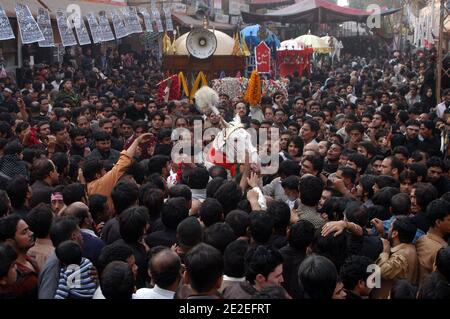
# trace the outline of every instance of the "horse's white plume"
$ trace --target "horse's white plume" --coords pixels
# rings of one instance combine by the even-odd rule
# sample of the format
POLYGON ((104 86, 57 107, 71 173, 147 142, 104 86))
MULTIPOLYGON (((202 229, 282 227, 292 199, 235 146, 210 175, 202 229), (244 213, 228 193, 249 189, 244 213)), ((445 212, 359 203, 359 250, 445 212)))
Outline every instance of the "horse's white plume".
POLYGON ((211 111, 218 115, 220 113, 219 112, 216 106, 220 99, 218 93, 214 90, 207 86, 203 86, 198 90, 197 91, 194 96, 197 109, 203 114, 209 113, 211 111))

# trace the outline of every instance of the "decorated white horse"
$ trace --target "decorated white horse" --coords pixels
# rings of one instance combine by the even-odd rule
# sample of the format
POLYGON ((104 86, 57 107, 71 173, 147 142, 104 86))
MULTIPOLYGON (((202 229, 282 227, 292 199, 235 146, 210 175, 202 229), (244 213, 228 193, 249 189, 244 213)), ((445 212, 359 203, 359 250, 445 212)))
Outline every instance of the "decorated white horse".
MULTIPOLYGON (((250 164, 255 168, 259 166, 260 160, 256 147, 252 144, 252 136, 244 127, 241 123, 238 115, 230 124, 221 117, 221 131, 215 137, 204 157, 205 165, 208 169, 216 164, 227 169, 233 177, 238 173, 237 168, 239 164, 245 163, 247 153, 248 155, 250 164)), ((212 112, 219 116, 221 115, 216 106, 220 100, 217 92, 206 86, 204 86, 195 93, 195 102, 197 107, 202 114, 209 114, 212 112)))
POLYGON ((337 58, 337 61, 340 62, 341 51, 344 47, 342 41, 339 41, 335 38, 333 39, 337 41, 334 44, 334 51, 332 53, 332 58, 334 63, 334 59, 337 58))
POLYGON ((331 50, 330 54, 333 64, 336 58, 339 63, 340 61, 341 50, 344 48, 342 41, 341 41, 336 38, 332 36, 327 35, 327 36, 321 38, 324 40, 328 43, 331 49, 331 50))

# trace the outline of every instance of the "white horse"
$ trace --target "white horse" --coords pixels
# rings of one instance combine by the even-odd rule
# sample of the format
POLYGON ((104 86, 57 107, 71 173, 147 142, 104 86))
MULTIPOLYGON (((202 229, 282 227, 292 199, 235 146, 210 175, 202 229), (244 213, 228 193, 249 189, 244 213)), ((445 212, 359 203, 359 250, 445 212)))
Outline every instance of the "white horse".
POLYGON ((340 62, 341 51, 344 47, 342 41, 338 41, 335 45, 335 52, 334 50, 332 59, 334 60, 335 56, 336 57, 338 62, 340 62))
POLYGON ((340 41, 336 38, 334 37, 330 37, 330 41, 329 43, 332 50, 330 54, 331 54, 333 64, 336 58, 339 63, 340 61, 341 50, 344 48, 342 41, 340 41))
MULTIPOLYGON (((205 159, 205 166, 208 168, 214 165, 222 166, 229 170, 232 176, 240 172, 236 172, 237 164, 245 163, 246 154, 249 154, 249 161, 256 169, 260 164, 260 159, 256 148, 252 142, 252 135, 248 132, 240 122, 240 118, 236 116, 235 120, 229 123, 221 117, 221 128, 220 132, 211 134, 216 137, 206 150, 205 159)), ((196 105, 200 112, 204 114, 212 112, 219 116, 221 116, 216 106, 219 100, 217 92, 206 86, 204 86, 196 92, 195 97, 196 105)), ((208 134, 205 130, 204 134, 208 134)))
POLYGON ((344 48, 343 43, 333 36, 328 36, 328 35, 322 38, 323 39, 330 45, 328 46, 332 49, 331 50, 330 54, 332 61, 333 64, 336 58, 339 63, 340 61, 341 50, 344 48))

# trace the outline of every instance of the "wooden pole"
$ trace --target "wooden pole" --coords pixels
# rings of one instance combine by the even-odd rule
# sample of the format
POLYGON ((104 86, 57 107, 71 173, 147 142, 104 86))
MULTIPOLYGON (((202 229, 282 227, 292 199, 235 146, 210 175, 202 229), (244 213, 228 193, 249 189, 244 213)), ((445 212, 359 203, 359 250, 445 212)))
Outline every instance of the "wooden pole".
POLYGON ((404 16, 404 9, 408 2, 407 0, 403 0, 402 3, 402 7, 400 17, 399 25, 400 39, 399 48, 402 53, 404 48, 403 43, 403 29, 402 24, 404 16))
POLYGON ((322 10, 323 9, 319 8, 319 11, 318 16, 319 14, 318 21, 318 34, 316 35, 320 36, 321 27, 322 21, 322 10))
POLYGON ((19 24, 17 20, 17 59, 18 59, 17 63, 17 67, 20 68, 21 68, 23 64, 22 62, 23 58, 22 49, 22 42, 20 33, 19 24))
POLYGON ((446 16, 445 11, 445 0, 441 0, 440 7, 440 18, 439 33, 438 52, 437 71, 436 88, 436 92, 437 104, 441 103, 442 75, 443 77, 443 64, 445 56, 443 51, 445 38, 444 27, 444 23, 446 16))

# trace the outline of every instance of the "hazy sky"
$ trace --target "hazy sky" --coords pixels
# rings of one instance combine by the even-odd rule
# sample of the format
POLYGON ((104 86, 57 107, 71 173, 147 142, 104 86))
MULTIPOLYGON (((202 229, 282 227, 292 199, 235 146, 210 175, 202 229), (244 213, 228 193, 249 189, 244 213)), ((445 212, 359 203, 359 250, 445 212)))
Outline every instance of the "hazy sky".
POLYGON ((337 3, 337 4, 341 6, 345 6, 348 5, 348 0, 338 0, 337 3))

